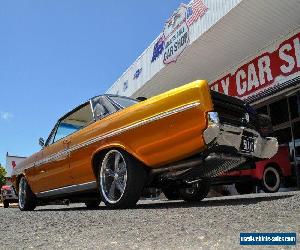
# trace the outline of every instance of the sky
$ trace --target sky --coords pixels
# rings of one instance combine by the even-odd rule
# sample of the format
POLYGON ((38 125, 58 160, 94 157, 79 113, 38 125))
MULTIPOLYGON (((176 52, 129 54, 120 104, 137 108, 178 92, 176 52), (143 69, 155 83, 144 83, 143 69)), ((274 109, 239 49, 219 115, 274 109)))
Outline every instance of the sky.
POLYGON ((39 150, 38 139, 42 137, 46 138, 59 117, 93 96, 104 93, 151 43, 163 29, 164 23, 178 7, 181 2, 188 4, 188 0, 154 0, 150 1, 132 0, 120 1, 112 0, 107 1, 95 0, 0 0, 0 127, 0 163, 5 166, 5 156, 7 151, 11 155, 28 156, 39 150))

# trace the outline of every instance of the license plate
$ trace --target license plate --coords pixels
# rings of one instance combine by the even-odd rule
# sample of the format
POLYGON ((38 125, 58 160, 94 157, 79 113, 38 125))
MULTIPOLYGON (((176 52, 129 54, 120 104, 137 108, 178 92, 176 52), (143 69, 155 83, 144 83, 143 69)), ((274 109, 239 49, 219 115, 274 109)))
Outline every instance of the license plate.
POLYGON ((242 152, 246 153, 250 153, 254 152, 254 139, 252 137, 242 136, 241 144, 241 148, 240 146, 242 152))

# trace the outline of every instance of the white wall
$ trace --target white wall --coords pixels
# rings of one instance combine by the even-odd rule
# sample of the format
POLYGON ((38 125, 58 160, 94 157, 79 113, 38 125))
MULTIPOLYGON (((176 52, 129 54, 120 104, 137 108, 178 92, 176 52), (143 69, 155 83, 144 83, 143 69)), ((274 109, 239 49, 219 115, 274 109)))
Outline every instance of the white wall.
MULTIPOLYGON (((161 55, 158 59, 151 63, 152 56, 155 43, 160 38, 163 33, 160 33, 159 35, 141 55, 137 59, 123 74, 107 91, 106 93, 117 94, 126 96, 130 96, 140 88, 146 83, 161 70, 166 66, 163 62, 163 56, 161 55), (133 79, 135 72, 140 68, 142 68, 142 72, 138 79, 133 79), (124 90, 124 83, 127 82, 128 86, 126 90, 124 90)), ((242 0, 203 0, 204 4, 209 8, 205 15, 196 22, 192 24, 189 28, 189 45, 191 44, 205 32, 210 28, 240 2, 242 0)), ((162 23, 162 28, 164 25, 162 23)))

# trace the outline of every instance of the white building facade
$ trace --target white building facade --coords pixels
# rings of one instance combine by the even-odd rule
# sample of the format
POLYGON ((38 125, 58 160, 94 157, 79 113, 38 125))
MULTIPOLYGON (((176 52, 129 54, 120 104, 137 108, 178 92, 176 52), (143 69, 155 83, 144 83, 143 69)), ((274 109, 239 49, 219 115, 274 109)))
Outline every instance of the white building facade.
POLYGON ((149 97, 198 79, 206 79, 210 83, 211 89, 240 98, 250 103, 262 113, 270 114, 275 132, 280 144, 286 144, 290 145, 291 159, 300 161, 300 14, 300 0, 295 0, 194 0, 187 4, 182 4, 165 23, 162 32, 111 87, 106 93, 135 97, 142 96, 149 97))

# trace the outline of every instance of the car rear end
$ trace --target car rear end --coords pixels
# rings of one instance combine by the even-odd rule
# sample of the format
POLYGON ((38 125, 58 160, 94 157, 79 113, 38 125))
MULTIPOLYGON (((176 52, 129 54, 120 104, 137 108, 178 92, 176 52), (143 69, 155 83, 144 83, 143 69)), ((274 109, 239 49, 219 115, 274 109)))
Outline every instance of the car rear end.
POLYGON ((213 111, 207 113, 207 128, 204 132, 203 136, 207 147, 207 160, 206 158, 207 166, 202 174, 206 177, 214 177, 219 175, 220 173, 225 172, 247 162, 251 162, 263 159, 269 159, 276 154, 278 147, 277 139, 269 136, 272 132, 272 127, 270 121, 267 117, 259 115, 250 105, 236 98, 228 96, 212 91, 211 92, 211 96, 213 104, 213 111))
POLYGON ((272 131, 272 127, 269 119, 259 115, 246 103, 239 99, 215 92, 209 89, 206 81, 195 81, 195 82, 173 90, 164 94, 168 96, 175 96, 171 99, 179 103, 197 103, 198 106, 188 111, 169 117, 168 123, 172 129, 170 139, 166 140, 169 154, 165 155, 176 155, 180 156, 181 160, 153 170, 154 173, 159 173, 167 171, 166 177, 192 179, 199 178, 201 179, 215 177, 229 170, 250 162, 255 162, 261 159, 270 158, 277 153, 278 145, 276 138, 269 137, 272 131), (183 160, 182 155, 187 155, 188 157, 183 160), (186 141, 192 146, 187 147, 186 141), (173 149, 178 149, 175 154, 173 149), (191 152, 189 156, 186 152, 191 152), (169 149, 173 150, 171 154, 169 149))
POLYGON ((204 133, 205 140, 208 145, 215 144, 227 147, 239 154, 249 157, 257 158, 261 159, 270 158, 275 155, 278 149, 278 144, 277 139, 273 137, 269 137, 272 133, 272 127, 269 119, 261 115, 257 114, 255 110, 248 104, 236 98, 231 97, 212 91, 211 94, 214 107, 214 112, 208 112, 208 127, 204 133))

